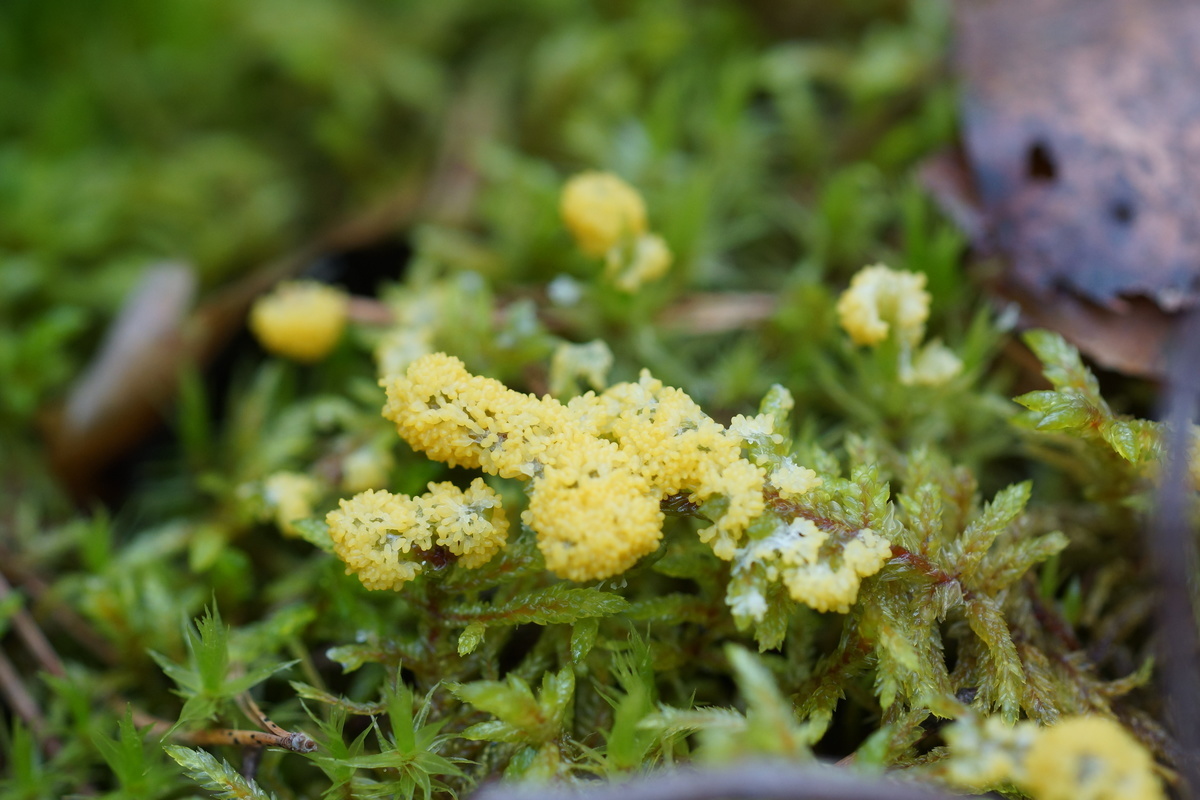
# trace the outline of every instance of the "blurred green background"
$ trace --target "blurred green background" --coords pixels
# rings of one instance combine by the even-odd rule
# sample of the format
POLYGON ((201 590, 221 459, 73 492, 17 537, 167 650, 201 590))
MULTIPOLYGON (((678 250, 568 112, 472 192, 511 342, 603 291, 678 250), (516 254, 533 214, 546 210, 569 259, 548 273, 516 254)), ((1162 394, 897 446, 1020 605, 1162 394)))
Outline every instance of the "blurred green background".
POLYGON ((388 224, 406 236, 421 222, 449 221, 476 237, 495 258, 480 261, 513 282, 545 280, 562 270, 562 240, 551 201, 564 175, 581 168, 613 168, 641 188, 681 267, 677 279, 697 288, 770 287, 769 281, 799 264, 845 272, 886 253, 886 229, 897 224, 908 165, 952 135, 953 107, 942 69, 947 8, 938 2, 748 3, 659 0, 435 2, 229 0, 189 3, 8 0, 0 6, 0 422, 24 426, 40 403, 56 395, 94 347, 99 331, 148 264, 179 259, 195 268, 206 291, 312 241, 337 224, 370 218, 378 209, 405 208, 367 235, 383 235, 388 224))

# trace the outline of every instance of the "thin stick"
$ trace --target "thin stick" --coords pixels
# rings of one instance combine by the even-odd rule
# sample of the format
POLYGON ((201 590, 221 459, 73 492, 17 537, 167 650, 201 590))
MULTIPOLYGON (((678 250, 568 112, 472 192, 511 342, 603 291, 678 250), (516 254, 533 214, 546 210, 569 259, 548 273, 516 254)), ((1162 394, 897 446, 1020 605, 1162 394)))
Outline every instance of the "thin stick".
POLYGON ((1170 362, 1166 407, 1168 424, 1166 465, 1158 495, 1158 513, 1149 527, 1147 538, 1159 599, 1157 610, 1158 645, 1166 710, 1181 754, 1180 771, 1193 792, 1200 792, 1200 723, 1196 714, 1200 706, 1200 643, 1189 580, 1196 563, 1194 535, 1189 519, 1195 496, 1190 486, 1189 461, 1192 437, 1192 421, 1200 394, 1200 312, 1192 312, 1176 325, 1170 362))
POLYGON ((229 745, 247 747, 276 747, 299 753, 310 753, 317 749, 316 743, 305 734, 298 732, 280 734, 238 729, 210 729, 181 734, 180 739, 196 745, 229 745))
MULTIPOLYGON (((299 753, 309 753, 317 750, 317 744, 303 732, 289 732, 271 722, 272 732, 222 728, 188 732, 175 732, 171 737, 185 743, 200 746, 216 746, 275 747, 299 753)), ((138 710, 133 709, 133 718, 135 725, 140 728, 149 726, 153 734, 162 736, 172 727, 170 722, 138 710)))
POLYGON ((873 778, 826 766, 803 766, 785 762, 751 762, 724 769, 680 769, 655 773, 623 782, 565 785, 510 785, 498 783, 487 785, 472 795, 472 800, 718 800, 875 800, 882 797, 891 800, 946 800, 955 796, 919 784, 886 778, 873 778))
MULTIPOLYGON (((24 607, 15 611, 12 617, 14 629, 31 653, 46 671, 58 677, 67 675, 64 664, 29 612, 24 607)), ((12 588, 5 577, 0 573, 0 600, 11 594, 12 588)))
MULTIPOLYGON (((275 723, 266 716, 248 693, 244 692, 236 697, 237 705, 251 721, 267 730, 262 731, 222 728, 188 732, 180 732, 173 735, 178 740, 197 745, 229 745, 247 747, 276 747, 299 753, 309 753, 317 750, 317 744, 303 732, 290 732, 275 723)), ((136 710, 134 710, 134 721, 139 727, 152 726, 154 734, 163 735, 171 726, 170 722, 136 710)))
POLYGON ((121 664, 121 655, 110 643, 94 631, 89 623, 67 606, 53 598, 47 598, 49 588, 44 580, 35 575, 27 565, 20 563, 16 553, 0 547, 0 577, 7 573, 36 604, 45 602, 50 617, 73 638, 103 662, 110 665, 121 664))
POLYGON ((36 702, 25 686, 12 662, 0 650, 0 690, 3 694, 9 706, 39 738, 45 727, 45 720, 36 702))
POLYGON ((253 699, 248 692, 244 692, 236 697, 237 705, 251 721, 268 731, 274 734, 287 736, 288 732, 269 719, 253 699))
POLYGON ((22 681, 15 667, 3 652, 0 652, 0 690, 9 706, 25 723, 48 756, 53 756, 60 750, 61 744, 57 739, 46 732, 46 722, 39 706, 22 681))
MULTIPOLYGON (((0 652, 0 689, 12 709, 29 727, 47 755, 52 756, 61 749, 61 743, 54 737, 48 734, 44 717, 35 699, 27 689, 14 665, 4 654, 0 652)), ((66 671, 62 661, 29 612, 23 608, 18 608, 12 615, 13 628, 26 647, 42 667, 51 674, 60 677, 65 676, 66 671)), ((0 573, 0 600, 12 594, 12 587, 0 573)))

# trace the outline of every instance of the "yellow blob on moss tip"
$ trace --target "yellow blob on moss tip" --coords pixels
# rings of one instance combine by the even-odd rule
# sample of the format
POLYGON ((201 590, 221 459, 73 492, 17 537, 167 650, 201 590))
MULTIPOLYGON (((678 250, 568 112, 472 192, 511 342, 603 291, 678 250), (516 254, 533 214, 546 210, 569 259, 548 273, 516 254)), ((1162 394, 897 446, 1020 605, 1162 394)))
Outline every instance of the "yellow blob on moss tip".
POLYGON ((535 534, 549 569, 560 576, 579 581, 602 579, 629 569, 638 559, 656 549, 662 536, 662 498, 686 493, 695 502, 714 501, 709 511, 713 524, 699 532, 720 559, 731 559, 748 526, 765 511, 766 470, 741 457, 741 440, 706 415, 686 393, 664 385, 644 371, 638 383, 621 383, 597 395, 589 392, 564 404, 549 396, 541 398, 507 389, 500 381, 470 374, 459 359, 437 352, 414 360, 403 374, 383 380, 389 398, 383 415, 394 422, 402 439, 434 460, 531 482, 529 506, 521 518, 535 534))
POLYGON ((509 526, 499 495, 477 477, 465 492, 449 482, 428 484, 428 493, 415 497, 370 490, 340 501, 338 509, 330 512, 326 518, 335 552, 346 565, 347 574, 356 574, 366 588, 374 590, 399 589, 422 571, 426 554, 435 544, 458 556, 461 566, 476 568, 486 563, 505 545, 509 526))
POLYGON ((1095 715, 1068 717, 1047 728, 1028 721, 1009 725, 998 719, 968 715, 949 726, 944 735, 949 748, 947 775, 953 783, 979 791, 1016 786, 1035 800, 1162 800, 1166 797, 1150 753, 1115 720, 1095 715))
POLYGON ((477 477, 465 492, 449 482, 428 484, 429 492, 417 499, 422 517, 436 536, 436 543, 450 550, 464 567, 475 568, 482 566, 504 547, 509 529, 509 523, 502 506, 500 496, 477 477))
POLYGON ((250 312, 249 327, 262 346, 271 353, 296 361, 310 363, 324 358, 336 345, 346 325, 348 298, 341 290, 312 281, 283 282, 270 293, 257 299, 250 312))
POLYGON ((1021 785, 1037 800, 1160 800, 1165 797, 1161 784, 1154 772, 1154 763, 1149 753, 1118 723, 1108 718, 1096 716, 1081 716, 1066 719, 1039 732, 1025 760, 1021 785))
POLYGON ((901 365, 900 380, 902 384, 911 385, 940 386, 947 383, 961 373, 963 366, 962 361, 953 352, 938 341, 934 340, 924 345, 917 354, 911 365, 901 365))
POLYGON ((1014 725, 996 717, 983 717, 968 715, 944 728, 943 736, 948 746, 950 757, 946 760, 947 776, 953 784, 980 792, 1016 783, 1024 776, 1023 766, 1026 756, 1042 729, 1033 723, 1024 722, 1014 725))
POLYGON ((924 274, 893 270, 883 265, 876 265, 861 270, 853 277, 850 286, 840 297, 837 306, 840 323, 856 345, 877 345, 893 333, 903 344, 915 346, 924 335, 924 326, 928 317, 931 298, 925 288, 926 278, 924 274))
POLYGON ((590 170, 575 176, 569 180, 562 191, 560 209, 562 218, 582 251, 594 257, 604 256, 610 249, 626 240, 638 237, 646 231, 646 211, 644 203, 638 191, 614 174, 590 170))
POLYGON ((434 353, 415 360, 403 376, 394 376, 384 381, 388 399, 382 415, 396 423, 399 435, 415 449, 423 452, 432 459, 454 466, 477 468, 504 477, 525 479, 534 475, 551 445, 556 432, 569 427, 564 419, 565 409, 560 403, 511 390, 496 380, 470 374, 460 359, 441 353, 434 353))
POLYGON ((356 574, 366 588, 374 590, 399 589, 407 582, 415 578, 422 568, 414 549, 430 549, 432 542, 428 529, 418 523, 418 504, 411 498, 381 490, 364 492, 339 502, 339 509, 329 512, 326 518, 335 552, 346 565, 346 574, 356 574))
POLYGON ((605 272, 607 278, 619 289, 628 293, 634 293, 643 285, 659 279, 667 273, 673 261, 673 255, 665 240, 656 234, 641 234, 629 247, 613 248, 607 252, 605 272))
POLYGON ((547 470, 534 484, 528 507, 521 519, 538 534, 538 545, 550 570, 556 575, 577 581, 599 580, 626 571, 642 557, 655 550, 662 536, 663 515, 658 498, 644 478, 630 469, 625 456, 612 442, 590 438, 585 445, 573 451, 572 457, 547 470))
POLYGON ((320 492, 319 486, 315 480, 307 475, 290 472, 277 472, 267 477, 263 484, 263 495, 268 507, 272 512, 277 526, 286 536, 295 536, 299 535, 294 523, 313 514, 312 504, 320 492))

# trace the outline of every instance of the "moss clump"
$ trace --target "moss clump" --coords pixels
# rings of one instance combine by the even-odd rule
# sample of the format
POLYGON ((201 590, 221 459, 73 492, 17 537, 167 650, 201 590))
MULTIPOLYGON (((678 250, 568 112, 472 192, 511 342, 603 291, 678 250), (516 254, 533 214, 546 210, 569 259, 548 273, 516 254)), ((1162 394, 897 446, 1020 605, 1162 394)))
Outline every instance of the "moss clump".
POLYGON ((250 797, 464 796, 493 777, 574 781, 634 776, 651 767, 772 757, 845 761, 840 770, 1051 797, 1071 781, 1032 757, 1086 720, 1108 745, 1070 752, 1153 797, 1152 759, 1170 765, 1148 647, 1149 589, 1136 536, 1162 456, 1163 427, 1119 412, 1071 347, 1049 332, 1027 334, 1051 387, 1013 399, 1012 331, 984 305, 961 267, 962 242, 912 185, 912 166, 954 132, 942 68, 948 6, 922 0, 826 9, 820 31, 781 29, 749 4, 713 1, 678 9, 650 0, 583 8, 567 4, 336 4, 314 1, 292 8, 213 2, 188 14, 149 3, 87 37, 66 36, 88 14, 48 17, 26 2, 0 11, 47 35, 18 39, 0 23, 0 50, 47 99, 18 105, 23 143, 0 153, 0 197, 22 201, 1 223, 0 319, 1 523, 0 631, 16 671, 36 711, 1 732, 6 764, 0 797, 43 797, 88 790, 114 797, 171 798, 198 790, 250 797), (373 285, 351 269, 328 280, 354 289, 319 342, 305 338, 312 314, 284 319, 304 364, 243 343, 218 387, 199 368, 184 372, 168 443, 143 462, 112 512, 79 512, 50 481, 31 426, 36 411, 64 387, 139 266, 169 253, 190 256, 207 291, 267 255, 302 250, 312 226, 349 215, 358 223, 320 241, 377 244, 382 208, 409 250, 373 285), (121 97, 67 85, 89 58, 129 67, 121 97), (118 146, 132 108, 170 109, 128 149, 118 146), (59 39, 91 43, 64 56, 62 71, 25 54, 59 39), (215 104, 208 83, 256 87, 226 108, 215 104), (612 191, 568 203, 582 169, 612 191), (52 649, 12 647, 34 624, 45 630, 52 649), (156 210, 150 227, 124 225, 133 200, 156 210), (84 140, 34 141, 66 128, 95 133, 84 140), (199 195, 176 196, 200 172, 199 195))

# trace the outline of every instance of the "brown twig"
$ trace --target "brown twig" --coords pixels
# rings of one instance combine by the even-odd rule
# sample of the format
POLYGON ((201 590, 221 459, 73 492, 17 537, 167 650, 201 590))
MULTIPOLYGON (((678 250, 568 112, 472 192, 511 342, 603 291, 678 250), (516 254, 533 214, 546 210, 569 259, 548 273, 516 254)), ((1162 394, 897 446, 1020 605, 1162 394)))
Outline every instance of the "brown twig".
MULTIPOLYGON (((172 738, 191 745, 205 746, 275 747, 299 753, 310 753, 317 749, 316 743, 304 733, 287 731, 269 720, 259 710, 257 718, 252 717, 253 721, 261 724, 264 720, 269 731, 259 731, 225 728, 173 733, 172 738)), ((154 735, 161 736, 167 733, 173 725, 168 721, 135 709, 132 711, 134 724, 140 728, 149 727, 154 735)))
POLYGON ((946 800, 954 796, 927 786, 885 777, 869 777, 826 766, 800 765, 784 762, 750 762, 723 769, 681 769, 659 772, 626 781, 578 785, 515 785, 495 783, 483 787, 472 796, 472 800, 714 800, 718 798, 768 800, 872 800, 885 797, 889 800, 946 800))
POLYGON ((244 692, 237 697, 238 706, 248 718, 266 730, 269 736, 275 737, 275 743, 264 745, 282 747, 294 752, 305 753, 312 752, 318 747, 308 736, 300 732, 289 732, 269 719, 249 694, 244 692))
MULTIPOLYGON (((64 664, 29 612, 22 607, 14 612, 12 619, 14 629, 32 655, 47 672, 58 677, 67 675, 64 664)), ((0 573, 0 600, 11 594, 12 588, 5 577, 0 573)))
MULTIPOLYGON (((13 711, 26 723, 48 755, 53 756, 61 749, 61 743, 48 732, 43 714, 32 694, 28 691, 15 666, 4 654, 0 652, 0 691, 13 711)), ((18 608, 12 615, 13 629, 43 669, 59 678, 66 675, 63 663, 26 608, 18 608)), ((0 600, 10 595, 13 589, 1 573, 0 576, 0 600)))
POLYGON ((35 574, 17 553, 0 547, 0 576, 12 581, 37 604, 45 603, 47 615, 60 627, 77 642, 106 664, 115 665, 121 663, 121 655, 109 642, 97 633, 88 622, 66 605, 51 596, 46 582, 35 574))
POLYGON ((317 749, 316 743, 305 734, 298 732, 287 733, 283 735, 268 732, 237 729, 209 729, 178 735, 180 739, 189 743, 202 746, 229 745, 247 747, 275 747, 299 753, 311 753, 317 749))
POLYGON ((1194 496, 1190 486, 1189 463, 1192 435, 1192 423, 1200 393, 1200 312, 1192 312, 1179 321, 1174 333, 1166 398, 1167 440, 1166 465, 1158 494, 1158 512, 1149 527, 1147 541, 1159 597, 1157 617, 1162 683, 1168 716, 1182 756, 1180 771, 1194 793, 1200 791, 1200 723, 1195 713, 1200 707, 1200 643, 1189 582, 1196 563, 1194 537, 1190 517, 1194 496))
POLYGON ((26 687, 15 667, 3 652, 0 652, 0 692, 11 709, 28 727, 47 754, 53 756, 62 747, 58 741, 47 733, 46 721, 36 701, 26 687))

